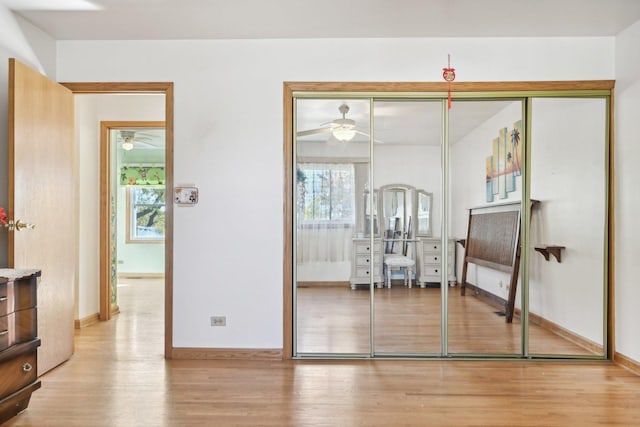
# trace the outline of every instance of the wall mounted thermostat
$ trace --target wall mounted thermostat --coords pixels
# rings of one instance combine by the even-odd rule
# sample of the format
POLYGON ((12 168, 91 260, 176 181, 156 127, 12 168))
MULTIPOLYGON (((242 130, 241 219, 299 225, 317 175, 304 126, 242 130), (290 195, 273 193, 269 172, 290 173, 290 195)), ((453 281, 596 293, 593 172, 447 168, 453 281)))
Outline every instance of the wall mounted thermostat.
POLYGON ((174 192, 174 200, 176 204, 181 205, 193 205, 197 204, 198 200, 198 189, 195 187, 175 187, 174 192))

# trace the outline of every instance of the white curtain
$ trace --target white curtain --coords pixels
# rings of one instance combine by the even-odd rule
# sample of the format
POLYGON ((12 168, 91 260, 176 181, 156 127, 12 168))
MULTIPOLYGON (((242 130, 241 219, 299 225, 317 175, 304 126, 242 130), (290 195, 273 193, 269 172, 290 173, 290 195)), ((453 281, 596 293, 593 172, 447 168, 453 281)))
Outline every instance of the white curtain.
POLYGON ((296 240, 297 244, 297 263, 330 262, 342 262, 351 260, 352 239, 355 232, 355 173, 353 164, 305 163, 300 163, 298 178, 298 223, 296 240), (304 174, 304 182, 301 182, 301 174, 304 174))
POLYGON ((298 263, 321 262, 337 262, 350 261, 351 257, 352 238, 354 237, 354 224, 348 224, 332 225, 330 224, 309 224, 298 227, 297 244, 297 253, 298 263))

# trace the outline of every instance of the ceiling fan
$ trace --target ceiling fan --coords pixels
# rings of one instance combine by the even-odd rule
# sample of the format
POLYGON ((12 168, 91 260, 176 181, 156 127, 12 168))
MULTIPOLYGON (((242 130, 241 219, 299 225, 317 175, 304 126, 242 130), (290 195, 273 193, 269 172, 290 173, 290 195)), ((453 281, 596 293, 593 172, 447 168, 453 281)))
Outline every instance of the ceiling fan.
POLYGON ((134 143, 145 147, 152 148, 157 148, 156 145, 152 144, 153 138, 147 136, 143 133, 137 132, 133 130, 121 130, 119 131, 122 147, 126 151, 131 151, 134 147, 134 143))
POLYGON ((338 110, 342 114, 342 118, 335 119, 330 122, 326 123, 329 126, 306 130, 297 132, 297 136, 300 137, 317 134, 327 133, 331 133, 338 141, 345 142, 352 140, 357 133, 369 137, 369 135, 356 129, 356 124, 354 120, 346 118, 346 114, 351 110, 345 102, 339 106, 338 110))

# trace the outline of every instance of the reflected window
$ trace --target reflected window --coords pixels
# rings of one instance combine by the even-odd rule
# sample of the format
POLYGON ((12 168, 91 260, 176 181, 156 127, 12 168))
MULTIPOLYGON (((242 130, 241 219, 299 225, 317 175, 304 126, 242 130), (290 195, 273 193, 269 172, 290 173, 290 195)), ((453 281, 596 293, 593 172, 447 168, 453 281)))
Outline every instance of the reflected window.
POLYGON ((353 224, 355 220, 354 168, 353 164, 299 163, 297 174, 298 196, 298 205, 301 223, 317 223, 324 222, 353 224))
POLYGON ((141 243, 160 242, 164 241, 165 233, 165 194, 166 192, 164 187, 137 187, 133 186, 128 188, 127 230, 127 243, 141 243))

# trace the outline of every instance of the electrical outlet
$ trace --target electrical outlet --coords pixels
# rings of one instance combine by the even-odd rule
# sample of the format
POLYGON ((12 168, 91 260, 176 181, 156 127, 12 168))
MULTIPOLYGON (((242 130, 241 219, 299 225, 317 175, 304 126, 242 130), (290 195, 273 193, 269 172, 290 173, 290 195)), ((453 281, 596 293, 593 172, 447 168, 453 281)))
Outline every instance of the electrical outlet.
POLYGON ((226 326, 226 316, 211 316, 210 320, 211 324, 211 326, 226 326))
POLYGON ((504 284, 503 286, 503 282, 501 279, 499 282, 499 287, 502 288, 503 288, 504 284))

